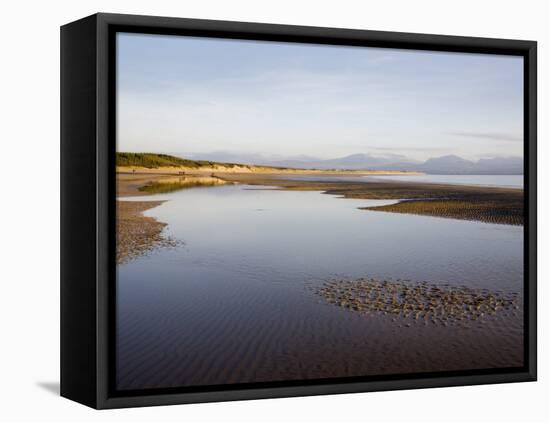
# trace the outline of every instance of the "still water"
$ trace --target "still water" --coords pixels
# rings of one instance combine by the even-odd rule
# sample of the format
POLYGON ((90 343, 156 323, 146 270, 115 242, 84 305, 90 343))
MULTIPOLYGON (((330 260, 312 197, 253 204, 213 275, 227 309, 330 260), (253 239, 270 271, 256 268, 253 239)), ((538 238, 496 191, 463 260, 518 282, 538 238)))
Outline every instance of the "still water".
POLYGON ((524 175, 445 175, 423 174, 421 175, 411 175, 407 176, 397 175, 386 175, 376 176, 376 179, 384 180, 437 183, 463 185, 489 186, 515 188, 523 188, 524 175))
POLYGON ((304 175, 280 176, 284 179, 294 179, 314 181, 335 182, 335 181, 356 182, 388 181, 409 182, 419 182, 458 185, 486 186, 491 187, 523 188, 524 175, 447 175, 425 174, 417 175, 384 175, 362 176, 342 176, 320 175, 304 175))
POLYGON ((164 234, 182 242, 181 247, 158 250, 118 267, 117 294, 117 381, 119 389, 131 389, 389 374, 393 373, 519 366, 523 357, 521 319, 465 329, 417 328, 399 328, 385 316, 366 317, 324 302, 314 289, 325 281, 334 277, 355 278, 400 279, 485 288, 521 294, 523 279, 523 227, 361 210, 357 207, 389 203, 385 201, 343 199, 317 192, 286 191, 240 185, 188 189, 173 193, 143 197, 134 200, 168 200, 145 214, 168 224, 164 234))

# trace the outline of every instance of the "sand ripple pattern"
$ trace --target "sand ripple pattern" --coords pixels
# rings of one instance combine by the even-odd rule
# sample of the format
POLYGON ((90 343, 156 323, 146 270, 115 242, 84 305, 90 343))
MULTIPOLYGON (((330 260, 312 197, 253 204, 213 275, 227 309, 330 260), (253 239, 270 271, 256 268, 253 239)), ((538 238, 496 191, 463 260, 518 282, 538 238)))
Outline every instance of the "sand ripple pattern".
POLYGON ((502 311, 519 310, 518 296, 515 292, 506 294, 485 289, 476 289, 463 286, 452 286, 445 284, 436 285, 427 282, 415 283, 401 281, 379 280, 364 278, 354 280, 334 280, 326 282, 318 289, 318 293, 328 302, 353 311, 366 314, 373 313, 393 314, 413 321, 445 326, 463 321, 480 319, 486 316, 493 316, 502 311))

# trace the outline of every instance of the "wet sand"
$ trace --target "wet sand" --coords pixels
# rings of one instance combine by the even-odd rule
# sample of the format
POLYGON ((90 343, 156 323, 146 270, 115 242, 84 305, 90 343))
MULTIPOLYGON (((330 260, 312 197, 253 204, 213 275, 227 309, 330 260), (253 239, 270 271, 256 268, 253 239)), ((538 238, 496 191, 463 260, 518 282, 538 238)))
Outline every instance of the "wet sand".
MULTIPOLYGON (((180 275, 181 264, 168 260, 148 274, 138 261, 120 268, 119 303, 117 384, 120 389, 135 389, 361 376, 514 367, 523 366, 523 318, 521 284, 504 293, 496 290, 461 287, 463 281, 455 280, 453 286, 433 281, 374 280, 361 273, 364 278, 307 281, 299 279, 296 284, 285 283, 275 269, 257 281, 247 268, 236 280, 230 280, 222 267, 208 266, 208 280, 199 262, 188 262, 180 280, 172 278, 169 267, 174 265, 173 274, 180 275), (137 265, 137 271, 130 273, 132 265, 137 265)), ((251 175, 248 181, 240 175, 215 175, 228 181, 293 190, 321 191, 334 194, 335 190, 348 190, 347 198, 362 198, 365 194, 388 199, 388 183, 334 183, 282 180, 275 175, 251 175)), ((144 219, 151 219, 151 232, 145 237, 158 240, 165 224, 142 215, 143 211, 162 204, 158 201, 139 201, 133 209, 119 211, 121 217, 130 216, 140 224, 133 228, 140 237, 144 219)), ((135 195, 143 195, 139 188, 151 182, 151 176, 131 175, 124 180, 135 189, 135 195)), ((392 187, 421 195, 423 186, 433 194, 433 184, 412 184, 390 183, 392 187)), ((438 185, 438 190, 461 194, 487 192, 485 188, 438 185)), ((137 244, 133 258, 164 244, 141 239, 137 244)), ((522 190, 488 189, 504 196, 522 190)))
POLYGON ((378 311, 363 313, 327 302, 316 294, 317 287, 304 287, 303 294, 282 288, 278 293, 252 283, 228 287, 221 281, 188 281, 193 286, 183 294, 174 289, 174 285, 163 285, 163 290, 153 290, 145 282, 137 281, 138 288, 146 292, 122 313, 125 319, 119 323, 125 329, 119 332, 119 373, 116 381, 120 389, 134 389, 296 380, 321 379, 336 377, 377 376, 412 373, 518 367, 523 366, 523 310, 506 310, 474 319, 438 324, 378 311))
MULTIPOLYGON (((250 185, 270 186, 285 190, 320 191, 327 194, 356 199, 391 199, 402 200, 394 204, 362 208, 373 211, 412 214, 513 225, 523 225, 523 193, 521 189, 400 182, 309 181, 289 178, 290 174, 189 172, 184 175, 174 175, 174 172, 161 172, 155 173, 117 173, 117 197, 128 197, 169 192, 187 188, 213 186, 229 183, 244 183, 250 185)), ((119 228, 117 262, 122 263, 131 258, 136 257, 153 248, 172 244, 161 235, 164 225, 152 218, 146 218, 141 213, 149 208, 156 207, 159 202, 141 202, 134 205, 121 205, 119 200, 117 223, 119 228)), ((330 175, 334 176, 335 172, 312 172, 316 175, 330 175)), ((356 173, 339 172, 338 175, 356 176, 356 173)))
POLYGON ((427 183, 383 181, 360 181, 356 182, 344 181, 323 181, 293 180, 286 175, 274 174, 222 174, 216 175, 228 181, 244 183, 251 185, 273 186, 287 190, 320 191, 327 194, 356 199, 389 199, 404 200, 395 204, 363 208, 367 210, 411 214, 512 225, 523 225, 524 217, 523 203, 524 203, 523 189, 474 186, 450 185, 427 183))
POLYGON ((143 255, 154 248, 175 246, 177 242, 162 235, 162 232, 166 224, 158 221, 151 217, 147 217, 143 215, 144 211, 158 206, 164 202, 161 201, 117 201, 117 252, 116 256, 117 264, 123 264, 132 259, 143 255))
MULTIPOLYGON (((166 237, 162 232, 166 225, 151 217, 144 216, 142 212, 161 205, 163 201, 125 201, 117 200, 117 264, 122 264, 132 259, 139 257, 156 248, 177 246, 179 242, 166 237)), ((117 174, 117 198, 140 196, 169 192, 185 188, 221 185, 229 183, 221 179, 205 175, 191 176, 179 176, 159 174, 117 174)))
POLYGON ((361 278, 356 280, 335 280, 327 282, 317 291, 327 302, 363 314, 375 313, 392 314, 395 322, 398 317, 404 325, 409 327, 411 323, 418 324, 442 325, 444 326, 465 324, 469 321, 481 320, 485 317, 508 312, 515 315, 519 308, 518 293, 504 293, 487 289, 476 289, 464 286, 453 286, 446 284, 436 284, 425 281, 420 283, 386 280, 380 281, 375 279, 361 278))
POLYGON ((208 173, 199 172, 195 173, 187 173, 184 175, 175 175, 171 173, 118 173, 116 177, 117 193, 117 197, 130 197, 169 192, 181 189, 212 186, 227 184, 232 182, 213 176, 211 172, 208 173))

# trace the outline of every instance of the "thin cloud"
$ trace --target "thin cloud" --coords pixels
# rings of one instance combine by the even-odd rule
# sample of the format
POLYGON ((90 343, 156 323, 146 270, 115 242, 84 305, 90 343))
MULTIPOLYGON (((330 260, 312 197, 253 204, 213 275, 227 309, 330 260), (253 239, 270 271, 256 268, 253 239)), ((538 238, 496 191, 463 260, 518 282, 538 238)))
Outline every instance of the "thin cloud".
POLYGON ((367 148, 369 148, 381 151, 391 151, 389 152, 398 151, 402 151, 427 152, 445 152, 450 150, 450 148, 425 147, 409 147, 405 146, 389 147, 378 147, 372 146, 367 148))
POLYGON ((493 140, 503 141, 522 142, 524 137, 511 134, 491 132, 454 132, 450 135, 461 136, 459 137, 479 138, 493 140))

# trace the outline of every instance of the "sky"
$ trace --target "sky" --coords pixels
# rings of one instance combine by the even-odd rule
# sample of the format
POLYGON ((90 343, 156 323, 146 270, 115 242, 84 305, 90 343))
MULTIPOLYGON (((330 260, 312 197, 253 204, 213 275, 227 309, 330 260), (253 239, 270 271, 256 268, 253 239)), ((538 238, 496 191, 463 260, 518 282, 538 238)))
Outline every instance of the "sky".
POLYGON ((523 58, 511 56, 303 44, 157 35, 118 33, 117 42, 117 151, 172 153, 205 153, 214 152, 251 153, 280 158, 310 156, 329 159, 360 153, 369 153, 376 156, 402 155, 419 160, 450 154, 455 154, 468 159, 495 157, 521 157, 523 148, 523 58))

